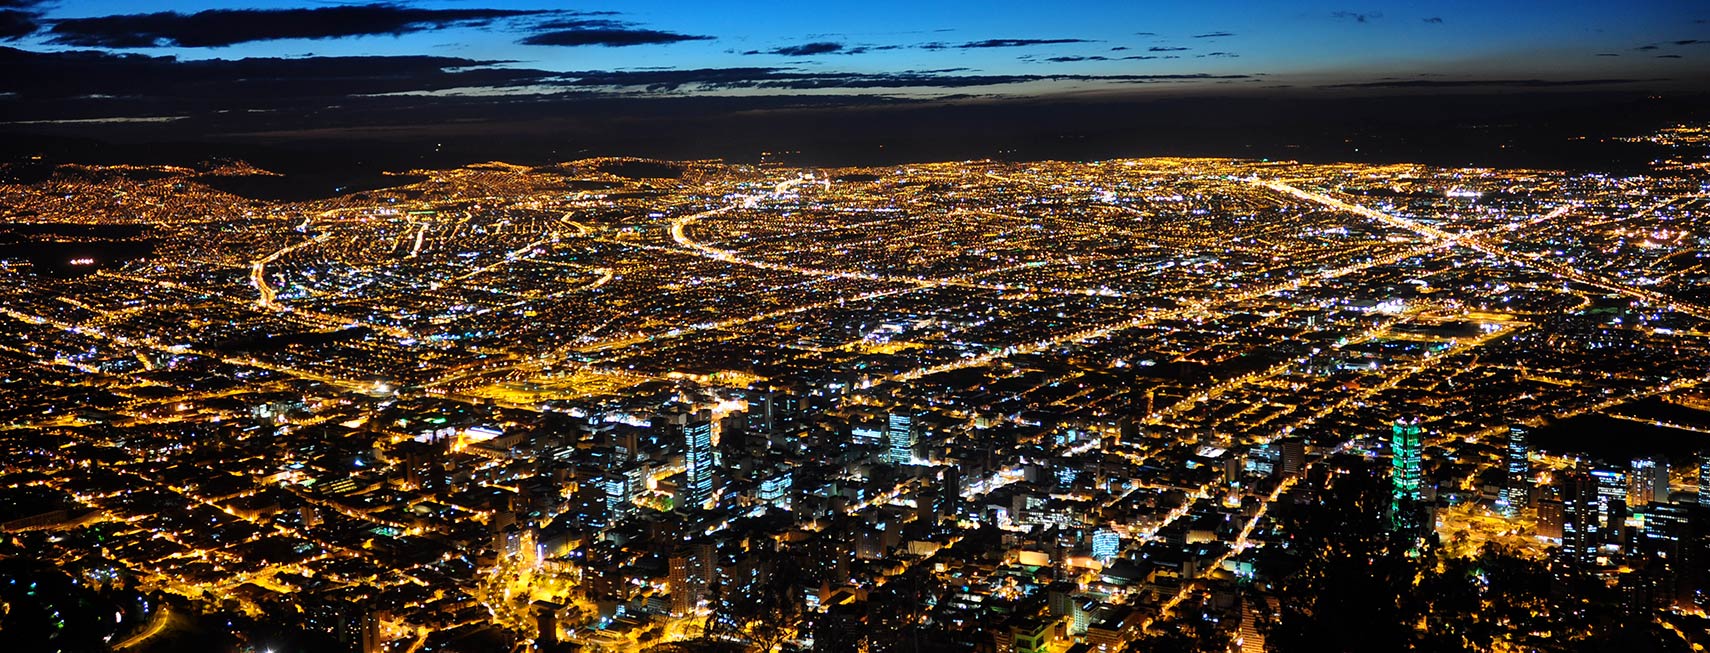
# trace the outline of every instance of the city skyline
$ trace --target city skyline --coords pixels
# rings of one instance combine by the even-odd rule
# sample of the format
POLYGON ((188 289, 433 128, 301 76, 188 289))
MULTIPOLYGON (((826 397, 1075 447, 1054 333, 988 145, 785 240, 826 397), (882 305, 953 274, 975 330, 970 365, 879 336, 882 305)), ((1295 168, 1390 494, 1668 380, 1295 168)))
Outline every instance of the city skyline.
POLYGON ((1250 653, 1702 651, 1710 640, 1710 15, 1695 2, 1482 2, 926 3, 636 2, 566 7, 528 0, 0 1, 0 372, 0 647, 27 653, 1250 653))

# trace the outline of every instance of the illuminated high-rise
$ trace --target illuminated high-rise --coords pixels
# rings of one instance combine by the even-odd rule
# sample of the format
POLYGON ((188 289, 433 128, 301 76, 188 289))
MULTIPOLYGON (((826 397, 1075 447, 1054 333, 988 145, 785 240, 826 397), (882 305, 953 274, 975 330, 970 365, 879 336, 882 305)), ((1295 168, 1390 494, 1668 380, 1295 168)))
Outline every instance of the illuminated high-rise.
POLYGON ((1399 420, 1392 425, 1391 449, 1392 459, 1392 498, 1390 513, 1392 523, 1397 530, 1418 531, 1424 524, 1421 516, 1422 490, 1422 429, 1416 420, 1399 420))
POLYGON ((680 547, 672 553, 668 561, 668 577, 671 600, 671 614, 679 616, 690 614, 707 598, 717 570, 716 550, 710 543, 699 543, 680 547))
POLYGON ((1590 474, 1595 481, 1597 510, 1599 523, 1611 535, 1620 529, 1626 518, 1628 510, 1628 501, 1627 497, 1628 487, 1626 471, 1608 466, 1598 466, 1591 469, 1590 474))
POLYGON ((1116 532, 1108 529, 1099 529, 1091 536, 1091 549, 1092 557, 1104 563, 1116 557, 1120 550, 1121 538, 1116 532))
POLYGON ((888 419, 886 436, 889 444, 888 461, 896 464, 908 464, 914 461, 914 449, 918 440, 918 429, 912 412, 905 411, 891 413, 888 419))
POLYGON ((1500 495, 1499 504, 1504 513, 1511 516, 1519 513, 1529 506, 1531 496, 1532 482, 1527 429, 1513 425, 1509 430, 1506 454, 1507 477, 1500 495))
POLYGON ((1559 488, 1562 506, 1562 554, 1571 564, 1584 565, 1594 564, 1601 541, 1602 519, 1600 512, 1600 500, 1599 483, 1595 477, 1581 470, 1575 469, 1561 475, 1559 488))
POLYGON ((1628 482, 1627 505, 1634 509, 1640 508, 1652 503, 1667 503, 1669 494, 1669 477, 1667 459, 1646 457, 1634 459, 1630 464, 1627 478, 1628 482))
POLYGON ((677 509, 690 511, 703 509, 712 498, 714 469, 714 456, 712 436, 712 423, 708 415, 698 415, 684 426, 684 480, 680 489, 680 501, 677 509))
POLYGON ((1701 454, 1698 478, 1698 492, 1700 505, 1710 505, 1710 452, 1701 454))

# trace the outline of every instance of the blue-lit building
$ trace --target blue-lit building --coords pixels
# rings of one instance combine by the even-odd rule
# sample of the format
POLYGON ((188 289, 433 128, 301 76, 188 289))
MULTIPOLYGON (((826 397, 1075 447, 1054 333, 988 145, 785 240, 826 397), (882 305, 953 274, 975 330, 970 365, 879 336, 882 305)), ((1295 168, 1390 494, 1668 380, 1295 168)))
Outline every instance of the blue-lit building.
POLYGON ((1509 430, 1506 454, 1507 477, 1499 499, 1499 509, 1506 515, 1513 516, 1518 514, 1529 506, 1531 498, 1532 476, 1529 456, 1528 431, 1525 427, 1512 426, 1509 430))
POLYGON ((914 448, 918 442, 918 426, 913 412, 894 412, 889 415, 886 433, 889 449, 887 460, 894 464, 910 464, 915 460, 914 448))
POLYGON ((759 501, 784 510, 792 510, 791 492, 793 487, 792 471, 786 467, 780 467, 761 480, 756 491, 756 497, 759 501))
POLYGON ((1098 529, 1091 537, 1091 549, 1092 557, 1102 562, 1107 562, 1116 557, 1120 550, 1121 542, 1120 536, 1113 531, 1106 529, 1098 529))
POLYGON ((633 489, 628 476, 624 474, 606 474, 602 480, 604 487, 608 520, 614 523, 622 521, 633 515, 636 507, 633 501, 633 489))
POLYGON ((684 426, 684 457, 685 471, 677 509, 689 511, 704 509, 711 500, 713 491, 715 466, 712 432, 713 426, 709 416, 703 414, 696 416, 684 426))

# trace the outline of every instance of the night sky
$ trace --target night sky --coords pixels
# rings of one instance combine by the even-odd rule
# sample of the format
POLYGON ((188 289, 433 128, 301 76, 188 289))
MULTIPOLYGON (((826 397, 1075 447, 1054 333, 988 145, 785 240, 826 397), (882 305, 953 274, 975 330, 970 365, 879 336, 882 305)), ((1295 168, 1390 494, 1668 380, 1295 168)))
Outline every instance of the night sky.
POLYGON ((188 122, 213 131, 291 131, 313 125, 527 120, 519 106, 581 112, 592 102, 724 97, 718 111, 816 105, 1182 96, 1195 94, 1340 96, 1450 91, 1498 94, 1585 91, 1641 93, 1699 91, 1710 78, 1710 7, 1700 0, 1471 2, 973 2, 664 2, 647 0, 566 8, 550 3, 510 0, 366 4, 302 0, 268 3, 0 0, 0 127, 188 122))

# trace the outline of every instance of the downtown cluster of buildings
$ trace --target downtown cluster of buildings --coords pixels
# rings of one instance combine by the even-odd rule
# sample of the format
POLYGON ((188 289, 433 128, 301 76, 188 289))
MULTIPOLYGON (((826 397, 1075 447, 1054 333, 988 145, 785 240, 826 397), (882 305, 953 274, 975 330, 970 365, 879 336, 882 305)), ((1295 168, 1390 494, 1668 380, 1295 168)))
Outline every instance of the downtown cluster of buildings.
POLYGON ((13 227, 7 237, 100 245, 91 265, 58 270, 44 251, 9 249, 0 272, 0 500, 0 548, 211 611, 296 628, 354 650, 484 650, 527 641, 546 650, 634 650, 698 638, 758 649, 1112 652, 1182 622, 1231 647, 1262 651, 1288 508, 1331 499, 1304 478, 1326 458, 1362 455, 1389 466, 1391 527, 1463 554, 1494 543, 1625 587, 1635 615, 1702 615, 1706 523, 1696 502, 1698 451, 1676 448, 1603 462, 1574 452, 1562 430, 1581 423, 1661 440, 1710 429, 1699 386, 1708 378, 1710 207, 1700 178, 1157 158, 1087 164, 962 162, 845 171, 594 159, 541 169, 491 164, 411 176, 396 187, 288 203, 218 191, 253 170, 70 167, 35 185, 0 188, 13 227))

